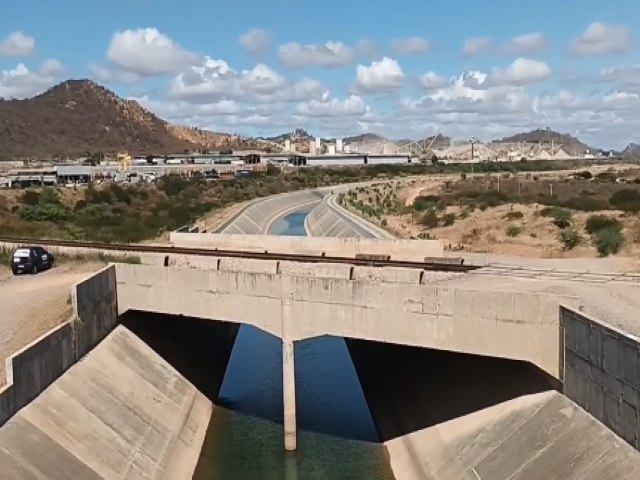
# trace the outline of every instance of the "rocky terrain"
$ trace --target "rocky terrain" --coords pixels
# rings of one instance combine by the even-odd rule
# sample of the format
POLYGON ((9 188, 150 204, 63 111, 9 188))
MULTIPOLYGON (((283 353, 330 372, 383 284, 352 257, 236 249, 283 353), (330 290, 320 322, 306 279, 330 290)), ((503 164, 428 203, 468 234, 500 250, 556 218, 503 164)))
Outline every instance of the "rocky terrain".
POLYGON ((0 100, 0 160, 35 158, 41 159, 89 156, 99 153, 112 154, 121 150, 126 150, 133 154, 152 154, 181 153, 185 151, 237 148, 256 148, 256 141, 241 140, 238 136, 211 132, 173 125, 163 120, 141 107, 137 102, 121 99, 109 90, 89 80, 68 80, 33 98, 22 100, 0 100))

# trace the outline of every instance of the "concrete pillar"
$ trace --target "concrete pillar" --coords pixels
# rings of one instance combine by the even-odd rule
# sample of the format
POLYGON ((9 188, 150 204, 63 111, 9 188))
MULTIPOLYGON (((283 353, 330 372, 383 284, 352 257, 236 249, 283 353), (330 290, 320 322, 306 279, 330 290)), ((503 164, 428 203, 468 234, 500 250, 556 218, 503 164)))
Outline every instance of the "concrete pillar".
POLYGON ((297 446, 296 409, 295 377, 294 354, 294 343, 290 340, 283 340, 282 350, 283 358, 283 393, 284 415, 284 438, 285 450, 290 451, 296 450, 297 446))

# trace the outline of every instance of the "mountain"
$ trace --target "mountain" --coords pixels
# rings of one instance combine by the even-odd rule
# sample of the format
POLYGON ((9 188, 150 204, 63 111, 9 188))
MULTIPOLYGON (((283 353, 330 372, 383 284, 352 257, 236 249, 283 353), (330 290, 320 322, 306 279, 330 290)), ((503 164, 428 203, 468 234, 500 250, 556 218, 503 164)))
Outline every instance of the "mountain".
POLYGON ((521 133, 498 140, 495 140, 491 143, 535 143, 550 144, 552 140, 556 147, 561 145, 565 151, 570 154, 583 154, 588 150, 592 153, 596 153, 599 149, 594 149, 579 140, 571 135, 554 131, 549 131, 545 129, 537 129, 529 132, 521 133))
POLYGON ((640 144, 632 143, 631 143, 621 152, 624 154, 640 154, 640 144))
POLYGON ((281 134, 276 136, 270 137, 260 137, 257 139, 277 143, 281 143, 286 140, 305 141, 312 140, 316 138, 304 129, 300 128, 296 128, 293 132, 289 132, 281 134))
POLYGON ((345 144, 356 143, 383 142, 388 140, 380 135, 372 133, 366 133, 355 136, 346 137, 342 140, 345 144))
POLYGON ((100 153, 111 154, 125 149, 132 154, 152 154, 181 153, 187 150, 236 148, 250 142, 244 141, 235 136, 173 125, 159 118, 142 107, 136 102, 119 98, 112 92, 90 80, 68 80, 35 97, 23 100, 0 100, 0 161, 28 157, 42 159, 60 156, 71 157, 100 153))

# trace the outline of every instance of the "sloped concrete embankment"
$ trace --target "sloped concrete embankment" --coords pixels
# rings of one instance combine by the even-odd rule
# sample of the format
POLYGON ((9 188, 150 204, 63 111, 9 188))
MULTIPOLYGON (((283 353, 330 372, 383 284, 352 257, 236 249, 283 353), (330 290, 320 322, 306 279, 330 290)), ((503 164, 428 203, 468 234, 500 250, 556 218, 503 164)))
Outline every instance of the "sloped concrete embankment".
POLYGON ((304 191, 271 196, 260 200, 250 204, 245 208, 236 216, 232 218, 219 228, 215 233, 242 234, 264 234, 268 233, 271 226, 275 221, 284 216, 295 211, 305 209, 310 209, 322 201, 324 195, 321 191, 315 190, 304 191))
POLYGON ((564 339, 564 378, 566 395, 625 440, 635 449, 640 450, 640 339, 574 309, 563 307, 561 311, 561 327, 564 339))
POLYGON ((41 478, 52 480, 85 479, 190 479, 195 468, 212 410, 212 403, 148 346, 124 327, 120 325, 80 362, 75 365, 35 400, 10 420, 0 431, 0 479, 15 480, 41 478))
MULTIPOLYGON (((153 331, 162 333, 150 338, 149 344, 160 349, 160 355, 124 326, 119 326, 115 265, 110 265, 75 285, 72 291, 74 317, 7 359, 7 384, 0 392, 0 479, 15 480, 44 478, 52 480, 134 478, 165 479, 190 479, 197 463, 212 409, 212 402, 163 358, 167 341, 158 343, 156 339, 167 330, 154 321, 153 331)), ((201 353, 213 345, 209 343, 198 348, 182 345, 190 352, 201 353)), ((234 337, 231 327, 232 337, 223 356, 228 360, 234 337)), ((132 327, 145 334, 144 324, 134 322, 132 327)), ((209 360, 211 354, 195 360, 209 360)))
POLYGON ((308 235, 314 237, 350 237, 373 238, 384 238, 389 239, 394 238, 391 234, 368 222, 363 219, 356 216, 339 206, 335 200, 335 196, 330 194, 323 199, 309 214, 305 219, 304 225, 308 235))
POLYGON ((116 270, 114 266, 108 266, 85 280, 76 284, 72 290, 73 307, 74 313, 73 318, 44 335, 6 360, 7 381, 0 393, 0 425, 2 425, 20 409, 30 402, 104 338, 117 324, 116 270))

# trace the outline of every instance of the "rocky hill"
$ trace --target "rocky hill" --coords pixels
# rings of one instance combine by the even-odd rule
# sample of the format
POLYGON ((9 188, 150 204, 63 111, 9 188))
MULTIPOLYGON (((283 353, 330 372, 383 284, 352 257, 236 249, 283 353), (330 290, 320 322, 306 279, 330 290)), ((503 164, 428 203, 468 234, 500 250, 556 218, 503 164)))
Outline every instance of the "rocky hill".
POLYGON ((532 131, 518 134, 498 140, 495 140, 491 143, 500 143, 504 144, 513 143, 536 143, 549 144, 552 140, 555 146, 561 146, 568 154, 584 154, 588 149, 592 154, 599 150, 591 147, 582 142, 578 139, 571 135, 554 131, 548 131, 545 129, 538 129, 532 131))
POLYGON ((111 154, 121 150, 126 150, 133 154, 152 154, 179 153, 189 150, 196 150, 228 148, 252 148, 255 142, 247 142, 234 136, 172 125, 141 107, 137 102, 121 99, 112 92, 89 80, 68 80, 33 98, 22 100, 0 100, 0 161, 29 157, 43 159, 55 157, 72 157, 99 153, 111 154))

